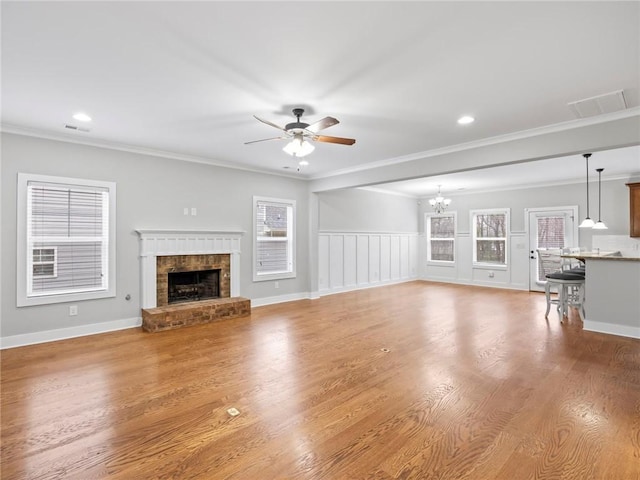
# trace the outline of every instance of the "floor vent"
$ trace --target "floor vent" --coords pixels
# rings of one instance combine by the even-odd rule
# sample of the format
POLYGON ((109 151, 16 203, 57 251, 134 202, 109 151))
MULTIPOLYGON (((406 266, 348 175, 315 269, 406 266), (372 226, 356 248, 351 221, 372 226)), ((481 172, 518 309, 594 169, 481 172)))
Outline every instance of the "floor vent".
POLYGON ((627 109, 627 105, 624 97, 623 90, 619 90, 613 92, 573 102, 567 104, 570 109, 578 119, 619 111, 627 109))

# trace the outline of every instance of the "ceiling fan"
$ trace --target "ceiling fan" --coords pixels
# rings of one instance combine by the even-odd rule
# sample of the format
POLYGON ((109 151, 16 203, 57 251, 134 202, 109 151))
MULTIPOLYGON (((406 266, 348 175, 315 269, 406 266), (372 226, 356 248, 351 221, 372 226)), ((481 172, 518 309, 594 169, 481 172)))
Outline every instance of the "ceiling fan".
POLYGON ((302 157, 307 155, 312 152, 315 148, 308 140, 346 145, 353 145, 356 139, 319 135, 318 132, 339 123, 338 120, 332 117, 326 117, 312 124, 301 122, 300 117, 304 114, 304 109, 300 108, 295 108, 292 113, 296 118, 296 122, 288 123, 284 128, 254 115, 254 117, 261 122, 283 131, 284 135, 255 141, 245 142, 245 144, 249 144, 272 140, 287 139, 293 139, 282 149, 287 153, 293 156, 302 157))

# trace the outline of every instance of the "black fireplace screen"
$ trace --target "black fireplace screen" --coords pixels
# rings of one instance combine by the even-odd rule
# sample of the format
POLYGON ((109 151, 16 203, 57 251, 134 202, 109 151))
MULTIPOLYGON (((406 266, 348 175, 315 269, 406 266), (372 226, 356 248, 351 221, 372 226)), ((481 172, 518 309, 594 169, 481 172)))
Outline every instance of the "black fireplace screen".
POLYGON ((168 304, 182 302, 195 301, 216 298, 220 296, 220 286, 219 284, 220 270, 211 270, 180 272, 172 272, 168 273, 168 304))

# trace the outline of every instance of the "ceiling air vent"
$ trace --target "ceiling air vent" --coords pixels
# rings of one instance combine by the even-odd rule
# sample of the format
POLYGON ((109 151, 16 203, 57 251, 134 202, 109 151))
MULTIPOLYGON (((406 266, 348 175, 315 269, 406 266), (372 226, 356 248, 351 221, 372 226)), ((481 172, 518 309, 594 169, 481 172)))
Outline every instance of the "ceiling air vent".
POLYGON ((584 118, 624 110, 627 108, 626 102, 624 97, 623 90, 619 90, 613 92, 569 103, 567 105, 577 118, 584 118))
POLYGON ((64 127, 66 129, 87 133, 90 132, 90 129, 82 127, 77 127, 79 126, 69 124, 65 124, 64 127))

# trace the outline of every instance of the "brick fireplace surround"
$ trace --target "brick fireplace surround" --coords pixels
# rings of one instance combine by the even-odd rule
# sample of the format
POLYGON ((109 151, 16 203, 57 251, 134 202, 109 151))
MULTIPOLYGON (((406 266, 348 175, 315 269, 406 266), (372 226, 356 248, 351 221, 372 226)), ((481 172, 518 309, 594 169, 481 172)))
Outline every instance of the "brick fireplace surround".
POLYGON ((142 326, 145 331, 154 332, 229 318, 234 318, 250 314, 250 301, 239 296, 239 276, 240 242, 243 232, 215 231, 143 230, 138 230, 140 242, 142 297, 142 326), (220 298, 201 301, 195 301, 168 305, 168 273, 220 269, 220 298))

